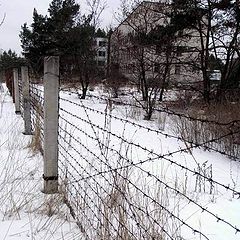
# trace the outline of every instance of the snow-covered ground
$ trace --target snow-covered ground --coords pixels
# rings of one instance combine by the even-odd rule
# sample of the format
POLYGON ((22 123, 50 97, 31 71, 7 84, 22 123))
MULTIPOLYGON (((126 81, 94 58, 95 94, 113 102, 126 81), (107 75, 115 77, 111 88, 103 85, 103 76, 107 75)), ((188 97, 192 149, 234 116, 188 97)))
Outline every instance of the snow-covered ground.
MULTIPOLYGON (((60 156, 61 162, 67 165, 68 179, 73 191, 82 192, 90 197, 86 198, 90 206, 85 212, 86 217, 91 215, 90 219, 91 225, 95 222, 105 222, 98 216, 92 216, 94 207, 90 204, 96 201, 105 211, 109 210, 108 216, 111 222, 119 220, 118 212, 111 214, 112 209, 103 201, 112 194, 113 188, 123 196, 125 203, 117 203, 126 206, 125 213, 130 220, 128 231, 135 234, 138 239, 148 239, 151 235, 144 235, 144 226, 151 230, 151 222, 153 218, 161 224, 173 239, 183 239, 240 240, 240 233, 236 233, 234 227, 240 228, 240 202, 237 196, 231 191, 226 191, 228 187, 239 193, 240 188, 240 163, 229 159, 221 154, 193 148, 189 151, 180 152, 187 147, 182 141, 166 136, 158 131, 153 131, 159 129, 159 122, 141 120, 143 115, 138 109, 99 100, 95 98, 89 98, 83 101, 75 94, 61 93, 60 116, 61 135, 60 144, 66 145, 67 153, 60 156), (110 175, 117 168, 116 174, 121 180, 117 184, 122 184, 121 179, 129 188, 128 193, 122 193, 120 188, 114 185, 115 179, 110 175), (144 219, 136 219, 128 212, 136 204, 140 209, 144 219), (131 230, 136 228, 140 221, 142 225, 142 233, 138 235, 137 231, 131 230), (128 169, 130 172, 124 173, 121 169, 128 169), (196 233, 192 230, 200 231, 203 235, 196 233), (204 176, 199 177, 194 171, 204 176), (74 165, 69 167, 68 161, 74 165), (167 155, 172 152, 178 152, 171 155, 167 155), (154 130, 149 132, 148 127, 154 130), (163 212, 158 212, 159 207, 163 212), (211 182, 208 178, 216 181, 211 182)), ((170 133, 172 127, 167 119, 164 133, 170 133)), ((101 238, 93 234, 90 239, 101 238)), ((107 214, 100 213, 103 219, 107 214)), ((94 93, 101 96, 102 92, 94 93)), ((116 232, 114 228, 114 224, 111 231, 116 232)), ((155 223, 156 228, 160 227, 155 223)))
MULTIPOLYGON (((113 239, 119 218, 126 223, 126 230, 137 235, 125 239, 150 239, 161 224, 174 239, 195 240, 205 239, 214 240, 240 240, 240 233, 236 233, 233 227, 240 228, 240 201, 232 191, 226 190, 225 186, 240 192, 240 163, 216 153, 194 148, 190 151, 180 152, 168 156, 169 153, 186 148, 185 143, 173 138, 169 138, 154 130, 162 128, 163 115, 158 122, 141 121, 142 114, 139 110, 100 101, 96 99, 80 100, 76 94, 61 93, 60 112, 60 136, 59 140, 60 148, 59 161, 61 179, 66 180, 69 201, 81 225, 83 234, 77 227, 63 202, 61 195, 46 196, 41 192, 43 163, 41 154, 34 154, 29 147, 32 137, 23 135, 23 122, 20 116, 15 115, 14 106, 10 97, 6 91, 0 93, 0 240, 7 239, 113 239), (206 175, 205 179, 192 173, 188 170, 199 170, 201 174, 206 175), (206 181, 207 175, 216 182, 206 181), (192 228, 204 234, 193 233, 192 228), (148 229, 151 234, 147 235, 144 229, 148 229), (110 236, 105 232, 110 229, 110 236), (137 124, 143 125, 142 129, 137 124), (126 191, 125 195, 120 191, 126 191)), ((164 133, 171 133, 171 127, 167 119, 164 133)), ((155 239, 161 240, 160 236, 155 235, 155 239)))
POLYGON ((43 181, 42 176, 43 160, 41 154, 33 154, 29 146, 32 137, 23 135, 23 121, 21 117, 16 115, 12 100, 6 90, 0 93, 0 240, 9 240, 42 239, 80 239, 78 236, 78 231, 69 214, 65 206, 63 205, 61 196, 56 195, 50 196, 44 195, 41 191, 43 181))

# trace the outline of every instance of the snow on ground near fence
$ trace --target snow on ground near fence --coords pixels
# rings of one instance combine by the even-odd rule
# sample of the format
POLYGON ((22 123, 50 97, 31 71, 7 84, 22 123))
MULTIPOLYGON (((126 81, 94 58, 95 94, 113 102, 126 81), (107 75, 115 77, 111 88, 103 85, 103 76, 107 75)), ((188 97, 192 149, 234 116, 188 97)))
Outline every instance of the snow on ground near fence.
MULTIPOLYGON (((157 199, 170 213, 166 213, 165 217, 169 215, 169 220, 165 220, 165 225, 169 224, 171 213, 193 228, 199 231, 212 240, 240 240, 240 235, 234 229, 221 221, 217 221, 218 217, 239 228, 240 208, 240 200, 229 191, 222 187, 207 180, 182 169, 180 165, 190 169, 195 170, 212 179, 239 192, 240 188, 240 163, 231 160, 217 153, 205 151, 201 149, 191 149, 191 154, 184 152, 178 153, 165 159, 157 158, 157 154, 162 155, 177 151, 186 147, 184 143, 175 139, 165 137, 161 135, 133 125, 134 122, 157 129, 156 124, 152 122, 131 120, 130 124, 108 116, 110 114, 125 119, 132 115, 133 109, 119 105, 114 105, 94 99, 80 100, 76 94, 61 93, 60 108, 60 138, 61 150, 66 150, 67 154, 61 154, 60 159, 62 165, 66 164, 66 172, 72 173, 67 176, 72 194, 79 194, 78 190, 88 196, 89 206, 85 213, 91 219, 102 221, 92 214, 95 210, 94 201, 105 199, 111 192, 110 182, 112 169, 119 167, 115 152, 121 153, 127 160, 122 160, 121 166, 129 165, 128 181, 132 201, 146 209, 148 203, 150 209, 151 202, 143 198, 145 193, 155 199, 154 193, 163 191, 164 187, 177 189, 182 195, 172 191, 166 195, 166 199, 157 199), (205 209, 214 214, 212 215, 205 212, 195 204, 199 204, 205 209), (157 179, 167 184, 162 186, 157 179), (75 158, 82 162, 70 161, 75 158), (84 146, 79 146, 79 139, 84 146), (77 147, 82 156, 75 150, 77 147), (137 163, 146 160, 142 165, 137 163), (170 162, 175 161, 179 166, 170 162), (153 157, 153 161, 147 161, 153 157), (92 184, 91 190, 88 184, 92 184), (107 155, 108 159, 102 156, 107 155)), ((166 228, 169 234, 173 236, 183 236, 183 239, 203 239, 177 220, 170 222, 179 226, 171 228, 166 228), (180 233, 175 233, 180 229, 180 233)), ((141 220, 143 225, 149 226, 146 210, 145 220, 141 220)), ((130 221, 129 229, 135 225, 130 221)), ((137 234, 133 229, 132 233, 137 234)), ((166 129, 168 133, 171 129, 166 129)), ((116 216, 112 216, 115 221, 116 216)))
POLYGON ((41 191, 43 181, 42 176, 43 161, 41 154, 33 154, 28 147, 31 137, 23 135, 23 122, 21 116, 16 116, 14 106, 8 92, 5 89, 4 92, 0 92, 0 240, 14 240, 37 239, 41 240, 68 239, 78 239, 78 231, 62 202, 61 196, 50 196, 44 195, 41 191))
MULTIPOLYGON (((73 162, 71 166, 67 166, 67 171, 74 170, 70 172, 83 188, 81 189, 85 195, 86 200, 95 202, 90 202, 93 212, 80 206, 86 215, 82 220, 90 219, 90 223, 94 223, 94 214, 99 214, 93 205, 100 199, 94 197, 94 193, 96 181, 106 190, 112 192, 103 176, 110 180, 109 174, 103 172, 109 170, 109 166, 102 165, 83 147, 79 147, 79 140, 99 157, 102 157, 99 148, 102 143, 119 152, 134 164, 146 159, 155 158, 153 161, 147 161, 140 165, 141 169, 134 167, 129 167, 129 179, 140 189, 152 196, 161 189, 160 193, 164 195, 164 190, 159 183, 146 175, 143 170, 158 178, 169 186, 177 189, 192 200, 233 225, 239 228, 240 208, 240 200, 229 191, 215 184, 211 185, 208 181, 198 178, 166 160, 157 158, 151 153, 130 144, 134 143, 155 152, 160 155, 186 147, 184 143, 175 139, 168 138, 147 130, 100 114, 75 105, 69 102, 61 100, 60 124, 62 137, 59 141, 67 151, 60 155, 60 160, 64 171, 64 163, 68 164, 71 159, 68 154, 77 158, 84 169, 78 169, 77 175, 74 171, 80 165, 73 162), (88 176, 86 169, 93 175, 101 171, 101 174, 89 180, 79 180, 88 176), (109 135, 109 131, 127 140, 125 146, 121 139, 109 135), (85 159, 79 157, 74 148, 79 150, 85 159), (87 137, 83 132, 89 134, 93 139, 87 137), (82 134, 76 127, 83 129, 82 134), (73 115, 81 117, 81 121, 73 115), (100 131, 99 127, 108 131, 100 131), (92 189, 86 184, 92 184, 92 189), (93 194, 88 198, 86 194, 93 194)), ((62 203, 61 195, 53 197, 47 196, 41 193, 42 181, 42 157, 38 154, 33 154, 28 147, 31 137, 23 135, 23 123, 21 117, 15 115, 12 100, 6 91, 0 94, 0 224, 0 239, 85 239, 70 217, 66 208, 62 203)), ((182 196, 171 191, 167 195, 168 199, 159 199, 164 206, 186 223, 203 233, 211 240, 240 240, 240 235, 235 233, 234 229, 205 212, 182 196)), ((192 169, 196 169, 200 166, 206 174, 211 170, 213 179, 238 191, 240 190, 240 164, 218 154, 200 149, 192 149, 192 154, 186 153, 180 153, 167 157, 172 161, 192 169)), ((136 114, 134 109, 116 105, 112 107, 103 102, 90 99, 82 101, 74 94, 61 93, 60 97, 96 110, 113 114, 123 119, 136 114)), ((184 240, 201 239, 198 234, 194 234, 186 227, 179 225, 184 240)), ((108 150, 107 154, 111 168, 119 167, 114 160, 115 154, 108 150)), ((131 186, 128 191, 132 194, 131 198, 137 201, 139 192, 131 186)), ((154 128, 158 128, 154 122, 130 120, 154 128)), ((78 186, 70 176, 68 190, 73 186, 78 186)), ((168 219, 158 219, 161 224, 167 224, 168 219)), ((88 226, 90 234, 95 226, 88 226)), ((122 161, 122 165, 130 163, 122 161)), ((107 152, 107 147, 101 149, 107 152)), ((99 187, 97 193, 102 193, 99 187)), ((71 188, 73 196, 75 190, 71 188)), ((61 151, 65 151, 61 146, 61 151)), ((103 162, 105 158, 100 158, 103 162)))

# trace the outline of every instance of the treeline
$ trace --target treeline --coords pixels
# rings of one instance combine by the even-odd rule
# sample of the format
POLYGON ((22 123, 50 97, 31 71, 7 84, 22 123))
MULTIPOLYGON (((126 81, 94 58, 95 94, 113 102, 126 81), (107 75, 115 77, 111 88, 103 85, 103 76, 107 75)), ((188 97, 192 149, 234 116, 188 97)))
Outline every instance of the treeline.
MULTIPOLYGON (((149 98, 154 102, 158 99, 160 93, 160 101, 167 84, 170 70, 178 65, 192 70, 193 74, 199 72, 201 76, 201 85, 194 89, 209 103, 212 98, 211 71, 218 70, 221 74, 221 78, 217 93, 217 98, 222 99, 227 91, 239 88, 240 84, 240 63, 240 5, 238 0, 173 0, 169 3, 161 1, 154 2, 144 1, 133 0, 131 1, 125 1, 122 6, 123 14, 125 19, 124 23, 129 28, 133 29, 134 34, 123 35, 115 33, 115 40, 120 45, 124 45, 127 41, 130 46, 135 46, 131 57, 135 63, 134 69, 130 66, 127 70, 137 76, 143 98, 147 102, 149 98), (152 64, 157 63, 155 68, 156 70, 152 77, 156 84, 146 78, 147 73, 151 67, 150 60, 152 64), (148 46, 156 46, 158 56, 153 54, 148 46), (155 59, 149 60, 150 53, 155 59), (139 11, 134 15, 130 15, 134 11, 139 11), (156 22, 164 23, 157 26, 156 22), (196 44, 191 42, 195 38, 196 44)), ((116 47, 116 51, 119 51, 120 47, 116 47)), ((188 80, 186 80, 186 85, 188 84, 188 80)))
POLYGON ((4 52, 0 55, 0 82, 6 82, 6 84, 9 90, 11 96, 13 96, 13 68, 18 68, 22 66, 27 64, 25 59, 21 57, 18 56, 14 51, 10 50, 6 51, 2 51, 4 52))
POLYGON ((22 25, 20 36, 24 55, 35 74, 42 73, 43 71, 43 57, 46 56, 55 55, 60 56, 61 66, 60 70, 63 80, 67 81, 74 80, 80 84, 82 89, 82 97, 85 98, 86 92, 91 81, 97 81, 97 79, 102 77, 102 69, 98 68, 96 60, 96 49, 94 46, 95 37, 105 37, 106 33, 102 30, 96 27, 97 25, 98 17, 102 10, 103 6, 100 5, 100 1, 94 1, 93 5, 89 6, 91 10, 89 14, 85 15, 80 15, 80 6, 73 0, 53 0, 50 4, 48 10, 48 15, 44 16, 38 13, 35 8, 33 12, 33 23, 28 27, 26 23, 22 25))
POLYGON ((0 71, 6 71, 10 70, 14 68, 18 68, 18 67, 23 65, 27 62, 26 61, 24 58, 20 57, 16 54, 17 53, 11 50, 7 50, 9 51, 3 51, 3 52, 0 56, 0 71))

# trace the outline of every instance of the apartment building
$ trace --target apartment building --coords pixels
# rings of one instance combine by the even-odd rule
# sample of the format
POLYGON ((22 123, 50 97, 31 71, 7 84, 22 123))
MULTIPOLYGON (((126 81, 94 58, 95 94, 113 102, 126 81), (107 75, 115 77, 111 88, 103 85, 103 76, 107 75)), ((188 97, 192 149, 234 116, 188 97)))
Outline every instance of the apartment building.
POLYGON ((96 53, 96 57, 97 65, 100 67, 105 67, 107 64, 108 50, 107 52, 108 48, 108 39, 103 37, 96 37, 95 42, 96 53))
POLYGON ((157 31, 168 24, 170 20, 171 5, 168 1, 160 2, 156 2, 144 1, 113 31, 111 38, 111 62, 118 65, 121 72, 125 74, 130 80, 138 81, 140 76, 143 71, 149 81, 167 81, 171 84, 193 84, 201 81, 202 77, 197 64, 200 61, 199 56, 200 42, 198 33, 194 29, 189 29, 185 32, 181 31, 177 32, 173 42, 168 42, 156 35, 157 31), (153 36, 150 42, 149 40, 149 36, 153 36))

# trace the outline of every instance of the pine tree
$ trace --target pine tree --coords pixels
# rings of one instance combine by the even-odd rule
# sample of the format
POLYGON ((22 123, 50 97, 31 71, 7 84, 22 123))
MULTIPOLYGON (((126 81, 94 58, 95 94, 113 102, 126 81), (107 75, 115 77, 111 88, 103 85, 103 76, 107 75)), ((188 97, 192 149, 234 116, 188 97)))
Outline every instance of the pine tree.
POLYGON ((10 69, 17 68, 24 64, 25 62, 25 60, 17 55, 16 52, 15 52, 10 49, 8 51, 4 51, 0 56, 0 71, 4 71, 10 69))
POLYGON ((26 23, 22 27, 20 35, 23 51, 24 56, 34 65, 38 65, 37 61, 41 56, 52 55, 64 55, 68 45, 69 45, 68 40, 68 32, 74 27, 75 21, 79 11, 79 5, 73 0, 53 0, 49 7, 48 11, 50 16, 49 17, 39 14, 35 8, 33 14, 33 22, 29 28, 26 23))
POLYGON ((42 73, 43 67, 39 61, 43 57, 49 55, 56 55, 61 56, 61 71, 66 74, 68 70, 77 75, 83 91, 83 98, 85 97, 90 81, 96 77, 97 73, 97 69, 95 57, 96 53, 94 47, 95 28, 91 23, 94 16, 91 14, 88 16, 82 16, 80 19, 79 12, 79 5, 75 3, 75 0, 53 0, 49 6, 48 10, 49 16, 44 16, 40 14, 34 8, 33 17, 33 22, 29 28, 26 23, 22 27, 20 35, 24 55, 29 61, 35 71, 42 73), (67 65, 71 67, 66 67, 67 65))
POLYGON ((94 80, 98 75, 97 66, 95 58, 96 54, 96 51, 94 47, 95 35, 95 29, 90 23, 90 19, 85 18, 82 23, 80 23, 72 29, 69 33, 69 45, 67 51, 68 53, 73 59, 75 71, 77 72, 78 78, 81 85, 82 91, 82 98, 85 99, 86 95, 90 82, 94 80))
POLYGON ((50 16, 48 19, 49 35, 51 39, 53 46, 53 53, 63 54, 66 53, 66 46, 70 45, 69 44, 68 41, 69 39, 68 34, 75 25, 76 19, 79 13, 79 8, 80 8, 78 4, 76 4, 74 0, 53 0, 49 7, 48 11, 50 16))

